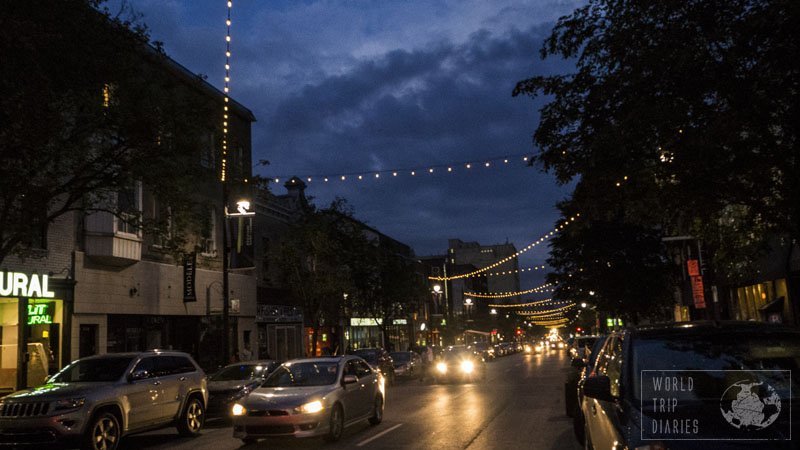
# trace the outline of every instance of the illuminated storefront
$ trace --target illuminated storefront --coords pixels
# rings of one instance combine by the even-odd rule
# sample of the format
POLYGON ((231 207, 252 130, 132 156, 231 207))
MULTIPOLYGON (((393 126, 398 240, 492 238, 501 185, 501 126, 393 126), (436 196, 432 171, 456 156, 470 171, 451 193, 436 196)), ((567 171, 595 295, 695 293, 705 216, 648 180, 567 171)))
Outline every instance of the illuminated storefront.
POLYGON ((70 325, 69 321, 72 304, 72 280, 52 279, 48 275, 30 274, 15 272, 0 272, 0 395, 22 388, 40 385, 70 360, 70 355, 65 353, 64 349, 69 349, 70 337, 70 325))

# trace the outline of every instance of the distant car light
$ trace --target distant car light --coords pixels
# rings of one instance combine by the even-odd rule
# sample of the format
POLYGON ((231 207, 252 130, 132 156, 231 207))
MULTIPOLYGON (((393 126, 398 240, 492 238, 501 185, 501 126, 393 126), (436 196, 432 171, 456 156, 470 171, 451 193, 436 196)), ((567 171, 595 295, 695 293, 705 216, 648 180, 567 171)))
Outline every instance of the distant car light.
POLYGON ((563 342, 559 342, 558 344, 558 348, 561 349, 563 349, 565 346, 563 342))
POLYGON ((447 372, 447 366, 445 363, 441 362, 438 362, 436 366, 437 371, 443 374, 447 372))
POLYGON ((532 349, 533 348, 529 345, 527 343, 524 347, 525 354, 526 353, 531 353, 532 349))
POLYGON ((312 401, 301 406, 300 408, 301 412, 311 414, 319 412, 323 409, 323 404, 319 401, 312 401))
POLYGON ((472 361, 466 360, 461 362, 461 369, 463 372, 468 374, 473 372, 474 370, 474 364, 472 361))
POLYGON ((233 416, 241 416, 245 415, 247 411, 245 407, 242 405, 238 403, 237 403, 232 406, 231 412, 233 416))

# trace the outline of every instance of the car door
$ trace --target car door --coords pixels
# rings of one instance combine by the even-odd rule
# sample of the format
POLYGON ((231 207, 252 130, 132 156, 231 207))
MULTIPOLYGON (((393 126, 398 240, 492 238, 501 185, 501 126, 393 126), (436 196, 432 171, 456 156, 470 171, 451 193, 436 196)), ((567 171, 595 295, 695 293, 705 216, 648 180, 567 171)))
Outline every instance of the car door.
POLYGON ((157 403, 159 421, 168 421, 177 417, 182 401, 181 389, 184 385, 186 378, 185 374, 180 373, 179 362, 175 356, 162 355, 155 357, 156 380, 161 388, 161 394, 157 403))
POLYGON ((372 410, 373 400, 378 390, 378 376, 377 371, 373 370, 366 362, 359 360, 355 360, 358 377, 358 383, 360 387, 358 396, 359 408, 360 412, 359 416, 365 416, 372 410))
MULTIPOLYGON (((615 442, 622 443, 623 439, 620 432, 619 421, 620 408, 618 400, 608 401, 585 397, 586 410, 584 411, 587 427, 594 448, 613 448, 615 442)), ((604 349, 601 358, 596 366, 595 374, 609 376, 612 396, 617 400, 620 396, 620 384, 623 360, 622 347, 622 341, 619 336, 614 336, 609 339, 604 349)))
MULTIPOLYGON (((349 420, 355 417, 361 416, 361 408, 360 391, 362 390, 360 380, 359 382, 348 384, 343 384, 344 395, 342 397, 343 407, 344 405, 345 420, 349 420)), ((351 375, 358 378, 358 370, 355 360, 349 360, 344 363, 342 379, 346 376, 351 375)))
POLYGON ((130 383, 125 387, 127 400, 129 406, 128 417, 128 429, 134 429, 150 425, 157 420, 158 414, 158 409, 157 402, 160 401, 161 390, 156 378, 154 357, 144 357, 134 367, 131 373, 132 376, 141 378, 132 378, 130 383))

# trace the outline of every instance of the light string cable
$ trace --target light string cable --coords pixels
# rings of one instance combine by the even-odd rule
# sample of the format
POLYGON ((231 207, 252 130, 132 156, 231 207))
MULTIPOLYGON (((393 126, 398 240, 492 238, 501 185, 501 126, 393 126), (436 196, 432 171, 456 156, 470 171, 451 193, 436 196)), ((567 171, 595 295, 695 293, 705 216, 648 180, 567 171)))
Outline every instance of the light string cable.
POLYGON ((540 286, 530 289, 522 291, 508 292, 490 292, 484 293, 472 292, 466 291, 462 295, 475 297, 480 298, 504 298, 522 295, 532 293, 553 292, 552 285, 553 284, 547 283, 540 286))
POLYGON ((284 178, 290 183, 295 183, 299 180, 310 183, 315 181, 324 183, 336 181, 346 181, 372 179, 379 179, 389 177, 398 177, 402 175, 416 176, 426 174, 453 173, 460 169, 471 169, 481 167, 488 168, 507 165, 516 160, 528 161, 532 158, 527 154, 512 154, 458 162, 443 164, 423 165, 403 168, 360 171, 296 176, 282 175, 269 178, 273 182, 278 183, 284 178))
POLYGON ((220 163, 220 181, 225 182, 227 178, 228 134, 229 106, 230 100, 229 96, 230 90, 230 71, 231 49, 231 20, 232 0, 227 0, 227 7, 226 30, 226 37, 225 66, 224 89, 223 119, 222 126, 223 133, 222 142, 222 157, 220 163))
POLYGON ((581 216, 579 213, 555 227, 554 229, 515 253, 494 263, 487 266, 468 273, 450 276, 429 276, 428 280, 445 281, 469 277, 486 272, 514 259, 520 255, 530 250, 540 244, 544 242, 558 232, 581 216))

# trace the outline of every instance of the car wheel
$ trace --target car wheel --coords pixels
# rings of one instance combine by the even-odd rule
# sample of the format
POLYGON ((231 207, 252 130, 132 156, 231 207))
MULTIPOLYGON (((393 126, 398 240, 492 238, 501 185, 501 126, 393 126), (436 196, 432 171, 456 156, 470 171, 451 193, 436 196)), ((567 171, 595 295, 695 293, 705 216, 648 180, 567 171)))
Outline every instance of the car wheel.
POLYGON ((204 424, 205 416, 205 411, 202 402, 195 397, 191 397, 187 401, 179 420, 177 426, 179 433, 184 436, 198 436, 204 424))
POLYGON ((372 425, 377 425, 381 423, 383 418, 383 414, 384 406, 382 397, 380 395, 376 395, 373 407, 373 415, 369 419, 369 423, 372 425))
POLYGON ((336 403, 331 411, 329 423, 329 430, 326 436, 325 435, 325 440, 329 442, 334 442, 340 439, 343 431, 344 425, 344 417, 342 409, 340 405, 336 403))
POLYGON ((117 449, 121 438, 121 429, 117 417, 113 414, 109 412, 103 412, 96 415, 88 428, 84 437, 82 448, 88 450, 113 450, 117 449))

